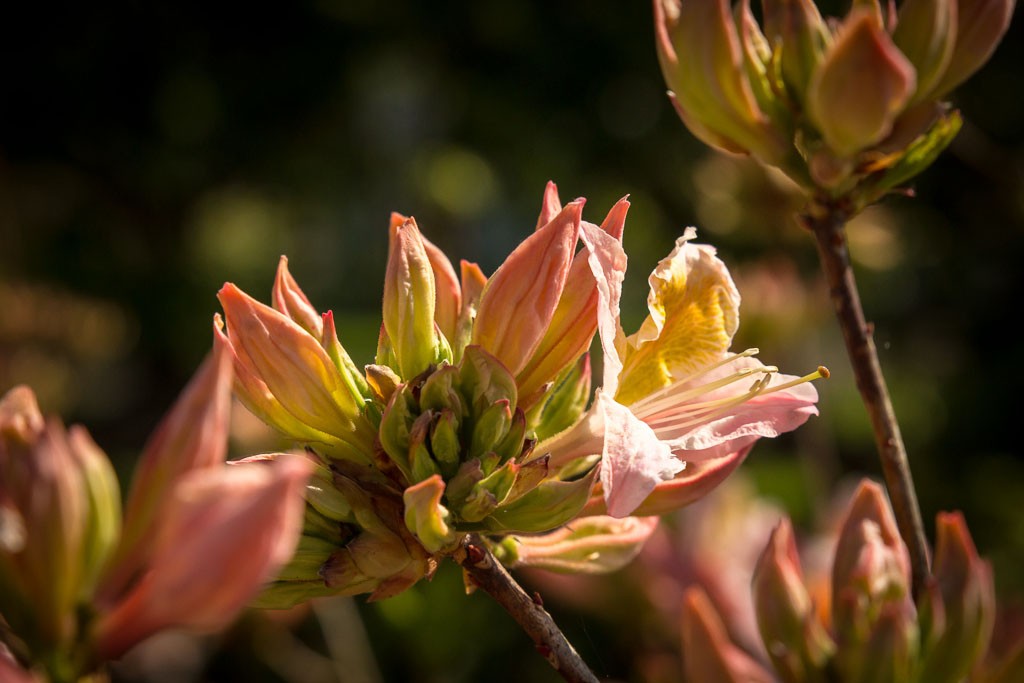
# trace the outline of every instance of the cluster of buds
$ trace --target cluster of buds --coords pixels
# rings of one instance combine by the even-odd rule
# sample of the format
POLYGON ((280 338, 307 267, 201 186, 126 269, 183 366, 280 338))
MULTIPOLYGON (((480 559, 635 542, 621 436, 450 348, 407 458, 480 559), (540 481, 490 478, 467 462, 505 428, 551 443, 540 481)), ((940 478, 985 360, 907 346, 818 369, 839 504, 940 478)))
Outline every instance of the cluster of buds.
POLYGON ((658 55, 672 101, 687 127, 706 144, 727 152, 752 155, 764 163, 779 168, 807 190, 831 199, 846 198, 857 208, 910 179, 927 167, 958 132, 961 120, 942 100, 988 60, 1008 27, 1015 0, 905 0, 898 9, 875 0, 854 3, 844 20, 824 20, 812 0, 762 0, 763 20, 759 26, 747 0, 731 10, 728 0, 654 0, 658 55))
POLYGON ((80 425, 66 430, 57 418, 44 419, 30 388, 14 387, 0 401, 0 679, 74 681, 97 670, 155 632, 175 626, 210 632, 224 628, 293 554, 302 521, 302 491, 311 466, 300 456, 267 457, 268 463, 225 464, 232 370, 229 357, 218 352, 207 360, 153 435, 138 464, 123 512, 118 481, 108 458, 80 425))
POLYGON ((878 485, 864 481, 857 490, 840 529, 833 560, 830 590, 816 591, 805 582, 791 524, 785 519, 776 527, 756 567, 752 583, 754 610, 769 662, 760 663, 731 642, 712 604, 698 587, 690 590, 684 606, 684 655, 688 678, 695 681, 840 681, 845 682, 870 681, 956 683, 966 680, 988 683, 1004 683, 1024 677, 1024 642, 1005 663, 984 663, 996 613, 991 567, 979 557, 960 513, 939 514, 933 575, 915 602, 910 592, 909 555, 900 537, 884 493, 878 485))
POLYGON ((583 199, 562 206, 553 183, 548 184, 536 228, 488 279, 475 264, 462 261, 458 274, 447 257, 421 234, 414 218, 392 215, 380 335, 375 362, 359 370, 339 340, 331 311, 319 315, 281 260, 268 307, 227 283, 219 294, 225 319, 216 318, 215 345, 234 358, 237 395, 255 415, 304 447, 318 466, 308 485, 306 525, 297 555, 257 604, 281 608, 318 595, 369 593, 372 600, 389 597, 432 573, 442 557, 453 555, 470 533, 480 534, 513 566, 528 564, 611 570, 631 556, 653 529, 651 522, 621 521, 630 514, 654 515, 692 502, 719 483, 743 460, 756 439, 794 429, 816 412, 813 380, 825 370, 795 379, 753 359, 756 351, 728 352, 738 321, 738 292, 712 248, 688 243, 695 233, 690 229, 651 277, 650 316, 638 332, 626 338, 619 324, 619 301, 627 258, 620 245, 629 201, 619 200, 600 226, 582 220, 583 199), (603 353, 604 384, 592 400, 589 349, 599 331, 603 353), (585 531, 554 532, 579 516, 586 516, 585 531))

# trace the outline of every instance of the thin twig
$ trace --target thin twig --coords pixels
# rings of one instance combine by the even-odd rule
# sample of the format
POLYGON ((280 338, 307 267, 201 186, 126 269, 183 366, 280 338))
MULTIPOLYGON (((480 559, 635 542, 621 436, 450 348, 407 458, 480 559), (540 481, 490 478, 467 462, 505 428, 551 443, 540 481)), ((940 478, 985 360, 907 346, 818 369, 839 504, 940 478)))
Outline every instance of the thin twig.
POLYGON ((857 385, 871 421, 884 477, 901 535, 908 548, 911 562, 913 594, 917 597, 926 584, 930 574, 929 550, 906 451, 881 368, 870 325, 866 322, 849 257, 845 228, 849 213, 840 206, 820 202, 801 218, 805 226, 814 234, 821 263, 827 279, 837 318, 841 328, 857 385))
POLYGON ((503 607, 533 640, 536 648, 565 680, 571 683, 597 683, 598 680, 563 634, 550 615, 537 600, 532 599, 494 557, 479 537, 471 534, 464 541, 454 555, 454 559, 461 565, 476 586, 485 591, 503 607))

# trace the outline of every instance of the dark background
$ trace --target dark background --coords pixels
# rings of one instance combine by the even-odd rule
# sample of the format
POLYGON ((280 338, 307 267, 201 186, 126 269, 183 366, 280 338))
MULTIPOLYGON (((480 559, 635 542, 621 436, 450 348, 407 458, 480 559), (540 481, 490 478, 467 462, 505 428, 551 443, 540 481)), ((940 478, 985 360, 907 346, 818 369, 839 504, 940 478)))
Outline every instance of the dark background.
MULTIPOLYGON (((737 348, 759 345, 763 360, 800 375, 821 362, 834 378, 819 383, 822 415, 796 434, 760 443, 743 471, 810 532, 830 493, 844 478, 879 475, 864 409, 860 405, 819 275, 812 242, 789 218, 799 204, 784 183, 748 162, 707 151, 679 122, 664 95, 647 2, 278 2, 274 7, 235 3, 36 4, 5 14, 0 42, 0 389, 29 382, 39 393, 44 410, 85 424, 115 460, 124 477, 152 427, 208 349, 216 291, 227 279, 266 301, 279 254, 287 254, 296 277, 319 309, 334 309, 342 339, 357 362, 370 362, 379 322, 387 227, 390 210, 415 215, 427 236, 456 258, 478 261, 490 273, 534 225, 545 181, 556 180, 564 200, 588 197, 585 217, 599 223, 616 198, 631 194, 625 241, 631 268, 623 299, 628 333, 645 315, 646 276, 687 224, 720 250, 745 296, 737 348)), ((997 584, 1008 602, 1024 592, 1024 454, 1020 445, 1024 347, 1018 332, 1024 283, 1024 47, 1018 21, 991 62, 953 96, 967 123, 952 147, 914 184, 916 198, 891 197, 851 226, 852 255, 911 457, 925 519, 944 509, 963 509, 981 552, 995 563, 997 584)), ((251 616, 222 640, 187 641, 199 654, 189 675, 208 680, 333 680, 333 669, 301 664, 326 652, 346 661, 366 662, 370 656, 387 681, 552 680, 553 675, 505 615, 481 596, 463 597, 458 573, 449 568, 401 598, 375 605, 341 603, 318 615, 289 614, 290 621, 251 616), (347 643, 364 659, 347 659, 335 647, 347 643)), ((672 672, 673 628, 653 625, 622 576, 605 580, 621 604, 601 615, 558 604, 557 593, 547 599, 584 656, 601 674, 627 680, 653 679, 652 658, 668 660, 672 672)), ((140 665, 124 666, 124 679, 160 678, 140 665)), ((236 434, 237 451, 248 444, 243 428, 236 434)))

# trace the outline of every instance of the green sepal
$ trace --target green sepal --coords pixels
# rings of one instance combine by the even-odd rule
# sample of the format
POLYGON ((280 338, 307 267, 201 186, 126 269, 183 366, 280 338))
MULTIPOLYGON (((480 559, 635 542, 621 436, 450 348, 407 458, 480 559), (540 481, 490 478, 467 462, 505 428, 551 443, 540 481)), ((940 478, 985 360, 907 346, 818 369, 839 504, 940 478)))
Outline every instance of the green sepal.
POLYGON ((473 428, 468 453, 469 457, 478 457, 489 451, 495 450, 495 446, 502 440, 512 422, 512 413, 509 399, 500 399, 491 405, 479 415, 473 428))
POLYGON ((580 479, 572 481, 550 480, 542 483, 529 492, 510 504, 500 507, 483 521, 488 530, 501 533, 527 533, 548 531, 564 524, 578 515, 588 500, 592 491, 597 473, 596 468, 580 479))
POLYGON ((873 202, 892 189, 903 184, 928 168, 953 140, 962 126, 963 120, 959 112, 955 110, 940 117, 927 132, 914 140, 903 151, 898 153, 894 162, 871 179, 864 182, 856 192, 860 195, 859 206, 865 206, 873 202))
POLYGON ((555 435, 573 425, 585 410, 590 397, 591 377, 589 354, 584 354, 578 361, 564 370, 556 380, 546 400, 537 403, 537 412, 532 409, 527 421, 538 441, 542 441, 555 435))
POLYGON ((316 580, 320 578, 320 569, 327 559, 337 548, 334 543, 314 536, 303 535, 300 538, 291 560, 278 572, 277 581, 301 581, 316 580))
POLYGON ((465 396, 469 398, 471 411, 479 415, 496 402, 506 398, 509 402, 509 410, 515 410, 518 398, 517 386, 514 378, 499 360, 477 345, 466 346, 459 369, 462 389, 465 396))
POLYGON ((430 448, 442 471, 446 478, 453 476, 457 470, 461 454, 461 445, 458 433, 459 427, 459 417, 451 410, 445 407, 439 413, 430 433, 430 448))
POLYGON ((339 592, 327 587, 321 579, 304 581, 276 581, 268 585, 249 606, 253 608, 264 609, 287 609, 314 598, 329 596, 339 592))

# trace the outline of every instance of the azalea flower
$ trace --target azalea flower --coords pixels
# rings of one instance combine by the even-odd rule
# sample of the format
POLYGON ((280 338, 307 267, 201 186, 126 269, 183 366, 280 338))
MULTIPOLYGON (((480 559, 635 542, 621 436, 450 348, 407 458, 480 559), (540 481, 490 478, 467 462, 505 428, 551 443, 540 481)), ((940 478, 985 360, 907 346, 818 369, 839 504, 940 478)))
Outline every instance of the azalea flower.
POLYGON ((620 243, 584 224, 581 232, 599 294, 598 322, 604 362, 604 380, 591 408, 574 427, 539 445, 538 452, 550 451, 555 465, 599 453, 604 504, 594 503, 587 511, 621 517, 632 513, 653 514, 686 504, 722 480, 744 458, 755 440, 793 430, 816 413, 817 392, 809 380, 828 376, 824 367, 804 377, 785 375, 755 359, 758 350, 728 351, 738 326, 739 292, 712 246, 692 244, 696 231, 689 227, 649 277, 648 316, 636 333, 626 336, 620 325, 620 300, 627 259, 620 243), (687 473, 687 463, 698 464, 687 473))
POLYGON ((650 318, 628 339, 619 327, 619 299, 626 261, 621 242, 629 201, 621 198, 599 226, 582 219, 584 199, 562 205, 554 183, 547 184, 536 228, 488 279, 476 265, 462 260, 459 269, 422 234, 414 218, 391 214, 381 327, 375 362, 359 370, 341 344, 331 312, 317 313, 281 259, 269 307, 227 283, 219 294, 227 324, 216 318, 216 345, 234 358, 237 394, 254 413, 307 448, 318 463, 316 483, 308 488, 307 522, 299 553, 259 604, 278 607, 327 593, 371 592, 371 600, 392 595, 426 575, 472 531, 511 541, 496 551, 511 563, 613 569, 631 558, 654 529, 655 520, 620 521, 644 502, 639 514, 655 514, 693 501, 718 484, 737 466, 756 439, 792 429, 815 413, 816 394, 805 380, 785 376, 753 359, 754 352, 728 353, 737 324, 738 293, 712 248, 690 245, 691 230, 651 276, 650 318), (600 331, 604 360, 604 384, 591 402, 590 345, 600 331), (571 528, 548 538, 524 537, 558 529, 582 514, 588 516, 586 531, 571 528))

